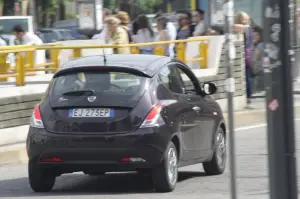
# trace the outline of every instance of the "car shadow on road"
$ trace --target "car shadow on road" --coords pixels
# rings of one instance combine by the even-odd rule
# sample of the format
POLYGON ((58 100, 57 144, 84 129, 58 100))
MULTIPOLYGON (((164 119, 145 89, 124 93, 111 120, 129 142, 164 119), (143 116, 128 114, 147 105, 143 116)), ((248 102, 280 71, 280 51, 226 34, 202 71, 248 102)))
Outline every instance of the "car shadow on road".
MULTIPOLYGON (((48 193, 34 193, 31 189, 29 185, 28 178, 20 178, 8 180, 4 180, 0 181, 0 198, 27 197, 54 196, 82 195, 109 195, 128 194, 155 193, 152 184, 151 178, 146 175, 141 175, 134 173, 121 173, 117 174, 108 174, 104 176, 89 176, 81 174, 74 174, 58 177, 55 185, 52 191, 48 193)), ((179 172, 178 184, 182 183, 192 178, 202 177, 207 176, 202 172, 179 172)))

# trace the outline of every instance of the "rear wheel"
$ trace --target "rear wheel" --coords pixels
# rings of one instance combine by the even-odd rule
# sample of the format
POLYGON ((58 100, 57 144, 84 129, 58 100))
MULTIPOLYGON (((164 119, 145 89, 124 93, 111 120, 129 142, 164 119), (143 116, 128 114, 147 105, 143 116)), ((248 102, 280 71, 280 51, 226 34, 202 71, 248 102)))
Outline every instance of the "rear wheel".
POLYGON ((28 168, 29 182, 32 189, 36 192, 47 192, 51 191, 55 183, 56 176, 50 171, 41 169, 39 165, 31 160, 30 160, 28 164, 28 168))
POLYGON ((226 139, 224 131, 222 128, 219 128, 214 141, 215 149, 214 151, 212 160, 208 162, 204 162, 203 165, 204 171, 209 175, 218 175, 223 173, 226 167, 226 139))
POLYGON ((164 157, 161 163, 157 167, 153 169, 152 175, 154 187, 158 192, 169 192, 173 191, 176 185, 178 177, 178 156, 176 148, 173 142, 170 142, 170 143, 164 155, 164 157))

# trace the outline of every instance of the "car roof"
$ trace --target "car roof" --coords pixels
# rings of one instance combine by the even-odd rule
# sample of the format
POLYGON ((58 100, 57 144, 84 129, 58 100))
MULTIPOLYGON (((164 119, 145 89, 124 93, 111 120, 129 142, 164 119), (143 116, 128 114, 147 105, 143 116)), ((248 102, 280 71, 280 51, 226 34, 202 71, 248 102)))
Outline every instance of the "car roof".
POLYGON ((70 72, 73 70, 88 68, 99 67, 115 67, 137 71, 147 76, 151 77, 155 75, 161 67, 165 65, 173 60, 173 58, 162 56, 151 55, 131 54, 114 54, 110 55, 106 55, 106 64, 103 55, 96 55, 83 57, 72 60, 61 66, 61 67, 57 72, 56 77, 59 73, 70 72))
POLYGON ((48 33, 49 31, 54 32, 58 30, 54 28, 42 28, 36 31, 40 32, 47 31, 48 33))

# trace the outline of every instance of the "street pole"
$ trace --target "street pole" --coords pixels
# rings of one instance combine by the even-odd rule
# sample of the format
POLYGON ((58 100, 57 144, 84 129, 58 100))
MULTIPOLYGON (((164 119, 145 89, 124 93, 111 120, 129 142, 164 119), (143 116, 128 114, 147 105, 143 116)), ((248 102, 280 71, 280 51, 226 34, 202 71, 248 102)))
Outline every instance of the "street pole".
POLYGON ((228 106, 228 119, 229 119, 228 123, 229 137, 230 171, 230 179, 231 195, 231 199, 237 199, 236 175, 235 143, 234 134, 234 115, 233 96, 235 89, 235 80, 233 76, 234 59, 236 54, 235 50, 235 46, 233 40, 233 31, 234 11, 233 0, 226 0, 223 8, 225 17, 225 25, 226 41, 225 45, 226 45, 227 54, 226 59, 227 57, 227 78, 225 82, 225 88, 227 92, 228 106))
POLYGON ((36 11, 36 3, 35 5, 36 1, 34 0, 30 0, 29 3, 30 9, 29 7, 30 11, 30 15, 32 15, 33 23, 33 28, 35 32, 37 29, 37 20, 36 16, 37 18, 36 11))
POLYGON ((293 106, 291 63, 292 56, 291 58, 290 26, 290 18, 289 9, 291 1, 281 0, 266 0, 264 8, 264 28, 265 26, 264 34, 265 48, 264 69, 267 95, 266 102, 268 129, 269 178, 270 194, 270 199, 297 199, 297 179, 295 151, 294 117, 293 106))

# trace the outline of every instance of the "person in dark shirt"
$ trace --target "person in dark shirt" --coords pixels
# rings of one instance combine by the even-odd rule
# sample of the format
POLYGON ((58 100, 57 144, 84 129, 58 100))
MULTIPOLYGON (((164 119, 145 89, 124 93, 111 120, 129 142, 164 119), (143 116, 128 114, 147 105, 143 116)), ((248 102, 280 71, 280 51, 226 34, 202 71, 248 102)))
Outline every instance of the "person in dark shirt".
POLYGON ((193 36, 193 34, 195 27, 196 26, 192 25, 192 17, 191 13, 187 11, 188 12, 182 13, 179 19, 179 29, 177 31, 177 38, 175 39, 179 40, 186 39, 193 36))

